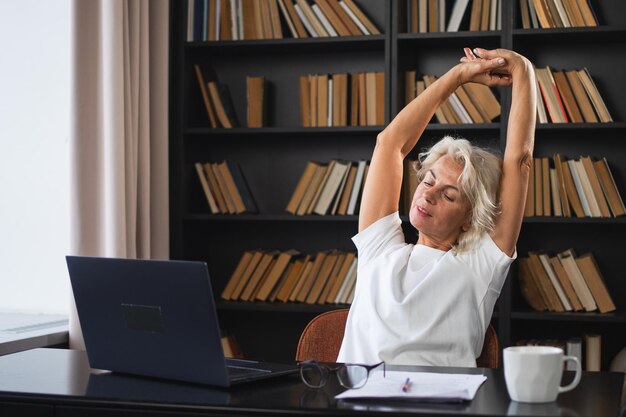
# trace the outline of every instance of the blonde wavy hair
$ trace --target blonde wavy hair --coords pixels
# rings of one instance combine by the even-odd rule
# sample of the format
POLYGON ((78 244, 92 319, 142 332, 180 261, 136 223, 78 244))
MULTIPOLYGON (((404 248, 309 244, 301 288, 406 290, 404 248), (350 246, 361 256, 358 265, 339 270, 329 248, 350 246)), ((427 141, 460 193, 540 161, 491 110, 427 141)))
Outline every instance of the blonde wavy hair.
POLYGON ((460 191, 470 204, 471 208, 470 212, 469 229, 461 234, 451 249, 456 253, 471 250, 478 242, 482 234, 493 232, 495 225, 495 219, 499 212, 498 192, 502 171, 502 160, 499 156, 488 150, 472 145, 467 139, 445 136, 428 150, 419 154, 414 166, 419 183, 421 182, 428 171, 438 159, 445 155, 449 156, 457 163, 463 167, 459 180, 460 191))

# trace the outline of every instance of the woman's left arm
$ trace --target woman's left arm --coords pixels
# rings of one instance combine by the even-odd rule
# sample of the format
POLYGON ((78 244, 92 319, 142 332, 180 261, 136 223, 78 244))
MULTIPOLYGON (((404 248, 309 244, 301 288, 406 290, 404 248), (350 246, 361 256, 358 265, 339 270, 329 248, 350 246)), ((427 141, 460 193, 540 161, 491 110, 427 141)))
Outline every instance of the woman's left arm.
POLYGON ((512 78, 512 100, 508 121, 505 150, 503 160, 503 171, 499 190, 500 208, 500 213, 496 219, 495 228, 491 236, 498 247, 509 256, 513 255, 519 235, 524 213, 524 209, 527 195, 529 175, 532 168, 532 160, 535 132, 537 91, 534 67, 528 59, 514 52, 500 49, 490 51, 480 49, 476 51, 483 59, 491 59, 499 55, 506 59, 508 68, 505 68, 512 78))

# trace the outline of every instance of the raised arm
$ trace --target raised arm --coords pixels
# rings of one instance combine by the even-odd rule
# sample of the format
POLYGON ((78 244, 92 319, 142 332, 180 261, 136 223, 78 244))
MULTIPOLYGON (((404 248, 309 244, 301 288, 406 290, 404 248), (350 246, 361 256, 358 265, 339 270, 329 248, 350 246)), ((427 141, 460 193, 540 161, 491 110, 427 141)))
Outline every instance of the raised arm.
POLYGON ((436 110, 462 83, 480 78, 480 82, 492 85, 507 85, 500 77, 493 77, 489 73, 506 64, 499 57, 492 60, 475 60, 471 62, 465 62, 454 67, 442 76, 402 109, 383 131, 378 135, 362 197, 359 216, 359 231, 363 230, 379 219, 398 210, 399 199, 401 190, 403 171, 403 160, 415 146, 436 110))
POLYGON ((528 188, 528 180, 531 167, 535 133, 537 93, 534 68, 528 59, 514 52, 500 49, 496 50, 485 50, 479 49, 475 50, 482 59, 491 60, 495 57, 500 56, 504 58, 507 63, 503 70, 510 74, 512 85, 512 101, 508 121, 505 150, 503 160, 503 170, 499 193, 501 208, 500 213, 495 223, 495 227, 492 237, 497 246, 504 252, 511 256, 514 252, 520 231, 528 188))

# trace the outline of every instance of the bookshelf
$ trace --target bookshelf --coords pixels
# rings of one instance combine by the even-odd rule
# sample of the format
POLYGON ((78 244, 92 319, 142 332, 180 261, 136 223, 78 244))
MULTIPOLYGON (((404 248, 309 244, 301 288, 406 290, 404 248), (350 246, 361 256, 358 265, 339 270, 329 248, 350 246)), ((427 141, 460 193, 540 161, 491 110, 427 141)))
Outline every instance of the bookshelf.
MULTIPOLYGON (((350 239, 357 231, 357 216, 294 216, 283 211, 308 160, 327 161, 334 159, 357 160, 370 158, 380 126, 302 128, 299 109, 298 76, 307 74, 376 71, 385 73, 385 119, 387 123, 404 105, 404 72, 414 70, 421 74, 441 74, 458 60, 463 46, 504 47, 520 51, 538 66, 562 69, 588 67, 613 117, 614 123, 537 124, 535 156, 551 156, 556 152, 573 159, 582 155, 607 156, 619 190, 626 193, 626 146, 620 143, 626 132, 626 103, 619 95, 626 83, 618 68, 626 66, 626 3, 590 1, 601 25, 594 28, 522 29, 518 2, 502 1, 501 30, 477 32, 454 32, 408 33, 407 0, 357 0, 357 4, 379 28, 382 35, 299 39, 186 42, 187 1, 171 3, 170 162, 171 258, 207 261, 217 298, 244 251, 256 249, 295 249, 306 254, 328 249, 355 250, 350 239), (220 82, 227 83, 240 123, 245 123, 245 76, 265 76, 268 82, 268 128, 210 128, 193 70, 194 63, 213 69, 220 82), (192 164, 199 161, 220 161, 226 158, 239 164, 259 208, 259 214, 211 215, 192 164)), ((503 347, 520 339, 582 337, 588 331, 602 335, 602 369, 608 369, 611 360, 626 344, 626 338, 620 330, 626 322, 626 283, 622 278, 622 242, 626 226, 626 218, 578 218, 532 217, 525 219, 517 249, 519 258, 533 249, 553 253, 572 247, 580 254, 591 251, 596 258, 618 310, 612 314, 533 312, 520 294, 515 263, 497 304, 493 320, 503 347)), ((218 302, 218 312, 224 332, 234 334, 248 356, 291 361, 300 333, 308 321, 320 312, 348 306, 269 303, 218 302)), ((507 126, 500 123, 510 107, 509 90, 496 90, 504 115, 489 124, 429 124, 418 147, 427 147, 446 134, 463 136, 482 146, 503 149, 507 126)), ((416 235, 403 215, 403 223, 408 241, 415 241, 416 235)))

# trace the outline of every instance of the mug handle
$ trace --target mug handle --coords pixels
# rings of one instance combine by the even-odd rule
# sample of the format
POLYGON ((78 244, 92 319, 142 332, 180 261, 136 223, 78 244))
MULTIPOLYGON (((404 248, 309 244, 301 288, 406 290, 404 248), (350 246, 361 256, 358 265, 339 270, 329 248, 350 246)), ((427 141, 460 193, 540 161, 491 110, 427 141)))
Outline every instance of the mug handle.
POLYGON ((580 381, 582 373, 582 369, 579 361, 577 357, 571 356, 563 356, 563 362, 572 361, 575 363, 576 368, 575 372, 576 372, 574 379, 571 383, 565 386, 559 386, 559 393, 562 393, 570 391, 576 387, 580 381))

